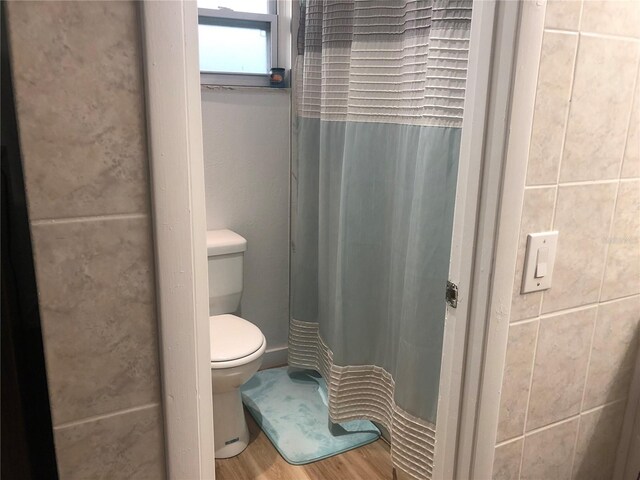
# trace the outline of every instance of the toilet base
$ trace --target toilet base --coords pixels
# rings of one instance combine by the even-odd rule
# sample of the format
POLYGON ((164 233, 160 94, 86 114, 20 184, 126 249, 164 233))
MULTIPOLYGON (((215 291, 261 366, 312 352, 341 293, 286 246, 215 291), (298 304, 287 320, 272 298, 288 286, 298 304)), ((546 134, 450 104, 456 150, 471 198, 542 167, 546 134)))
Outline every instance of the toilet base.
POLYGON ((218 393, 214 393, 213 398, 214 425, 215 427, 214 437, 215 443, 215 458, 229 458, 238 455, 248 446, 249 440, 249 434, 239 388, 229 391, 218 393))

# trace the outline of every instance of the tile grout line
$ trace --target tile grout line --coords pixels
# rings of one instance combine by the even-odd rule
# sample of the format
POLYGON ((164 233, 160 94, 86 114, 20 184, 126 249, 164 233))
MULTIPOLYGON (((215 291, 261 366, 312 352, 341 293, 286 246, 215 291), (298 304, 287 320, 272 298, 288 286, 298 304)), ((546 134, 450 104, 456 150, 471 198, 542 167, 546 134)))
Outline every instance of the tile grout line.
POLYGON ((530 185, 526 185, 525 187, 525 191, 540 190, 554 188, 558 186, 554 183, 551 184, 546 184, 530 185))
POLYGON ((544 33, 563 34, 573 36, 577 36, 580 32, 577 30, 565 29, 558 27, 544 27, 544 33))
POLYGON ((598 302, 602 301, 602 294, 604 287, 608 263, 610 246, 614 231, 615 219, 618 203, 620 191, 620 185, 624 162, 625 157, 628 145, 628 138, 631 125, 631 121, 633 116, 633 106, 635 99, 638 83, 638 77, 640 74, 640 64, 637 68, 636 76, 633 83, 633 94, 631 97, 631 106, 627 121, 627 125, 625 131, 625 143, 620 160, 617 177, 618 179, 616 187, 613 208, 611 216, 607 240, 605 247, 605 253, 603 269, 601 277, 600 287, 598 293, 598 302))
POLYGON ((526 433, 514 436, 500 442, 496 443, 496 448, 508 444, 512 443, 520 439, 524 439, 525 437, 545 431, 576 419, 582 415, 592 413, 626 401, 627 400, 623 397, 605 403, 576 414, 570 416, 541 427, 539 427, 526 433))
POLYGON ((571 34, 579 34, 584 35, 589 37, 598 38, 609 40, 613 40, 635 42, 640 42, 640 38, 626 35, 622 35, 602 33, 594 32, 580 31, 580 25, 577 30, 566 29, 560 28, 544 28, 545 32, 570 35, 571 34))
POLYGON ((539 427, 523 434, 508 439, 496 444, 496 447, 505 445, 506 444, 512 443, 519 439, 526 439, 526 437, 537 434, 556 427, 574 420, 581 414, 575 414, 570 416, 541 427, 539 427))
MULTIPOLYGON (((560 186, 561 171, 566 144, 569 120, 573 102, 573 93, 575 82, 578 59, 580 51, 581 38, 579 32, 578 32, 570 82, 569 95, 569 102, 565 115, 562 142, 559 154, 558 167, 556 178, 556 188, 551 221, 551 229, 554 229, 555 225, 560 186)), ((542 315, 544 306, 545 294, 544 290, 540 300, 539 315, 542 315)), ((584 4, 581 2, 578 24, 578 30, 580 29, 584 4)))
POLYGON ((605 305, 627 300, 640 296, 640 292, 635 293, 598 302, 597 301, 573 307, 566 308, 538 315, 532 316, 508 323, 511 326, 529 323, 539 319, 545 319, 585 310, 603 305, 605 305))
POLYGON ((609 401, 591 408, 585 410, 581 412, 581 415, 589 414, 609 407, 622 402, 626 402, 627 400, 624 396, 613 400, 609 401))
POLYGON ((509 323, 509 327, 513 326, 517 326, 535 322, 536 321, 540 319, 540 316, 533 316, 535 317, 531 317, 523 319, 522 319, 512 322, 509 323))
POLYGON ((531 371, 529 381, 526 405, 523 425, 522 429, 523 443, 520 461, 518 478, 520 478, 521 473, 524 460, 524 455, 526 440, 525 438, 527 434, 527 426, 533 380, 538 349, 541 324, 541 318, 537 318, 538 324, 536 330, 534 349, 531 362, 531 371))
POLYGON ((47 225, 84 222, 111 220, 123 220, 149 217, 150 213, 127 213, 125 214, 112 214, 89 216, 66 217, 60 218, 51 218, 35 219, 30 222, 32 226, 47 225))
POLYGON ((584 381, 579 410, 579 413, 582 413, 584 405, 586 393, 586 388, 589 376, 591 365, 592 354, 595 337, 595 333, 598 322, 599 316, 599 307, 595 314, 592 329, 592 333, 589 346, 589 355, 587 361, 587 369, 586 369, 584 381))
POLYGON ((582 415, 584 402, 586 394, 586 389, 590 371, 592 354, 596 328, 598 320, 599 308, 595 313, 595 317, 593 322, 591 340, 590 338, 588 357, 581 398, 578 414, 578 422, 574 442, 571 463, 571 473, 569 478, 573 478, 573 474, 575 466, 575 461, 582 422, 582 415))
MULTIPOLYGON (((573 97, 573 91, 575 86, 575 82, 579 52, 583 33, 581 32, 584 9, 584 4, 585 0, 582 0, 578 20, 578 29, 580 32, 578 36, 578 40, 571 88, 570 107, 571 108, 573 97)), ((573 478, 574 465, 580 428, 580 413, 582 405, 582 397, 577 419, 578 424, 577 424, 571 457, 570 470, 569 478, 573 478)), ((595 321, 597 321, 597 309, 594 316, 596 316, 593 327, 589 353, 587 364, 587 370, 586 374, 587 376, 590 364, 592 343, 595 332, 595 321)), ((583 398, 586 387, 587 377, 585 376, 583 387, 583 398)), ((563 144, 563 149, 566 142, 566 136, 567 132, 565 129, 565 136, 563 144)), ((559 168, 558 183, 560 180, 560 170, 559 168)), ((567 127, 568 125, 568 117, 567 119, 567 127)))
POLYGON ((589 180, 585 181, 565 182, 545 184, 531 185, 525 186, 525 190, 539 190, 557 187, 562 186, 562 187, 595 185, 606 184, 614 183, 620 181, 624 182, 627 181, 636 181, 640 180, 640 177, 626 177, 621 179, 616 178, 603 180, 589 180))
MULTIPOLYGON (((598 291, 597 303, 599 304, 602 298, 602 294, 606 276, 609 251, 614 230, 615 218, 616 211, 618 203, 618 198, 620 190, 620 183, 618 179, 615 187, 614 200, 610 218, 609 220, 610 224, 608 230, 605 247, 603 267, 601 275, 601 279, 598 291)), ((622 162, 621 161, 619 176, 621 173, 622 162)))
POLYGON ((508 445, 514 443, 519 440, 524 440, 524 436, 525 435, 521 434, 503 441, 496 443, 496 448, 497 448, 508 445))
POLYGON ((509 438, 500 442, 496 443, 496 448, 497 448, 511 444, 516 442, 520 440, 524 440, 524 435, 521 434, 514 437, 509 438))
MULTIPOLYGON (((577 37, 575 51, 575 56, 573 62, 569 93, 569 103, 565 115, 565 119, 563 131, 563 139, 559 156, 558 169, 556 179, 556 196, 554 200, 554 211, 553 211, 551 224, 553 229, 555 224, 557 208, 557 202, 558 198, 562 166, 566 145, 569 119, 573 104, 573 92, 575 85, 576 74, 578 59, 580 51, 581 40, 580 33, 577 37)), ((581 3, 581 7, 578 26, 580 27, 580 24, 582 15, 583 3, 581 3)))
POLYGON ((555 185, 552 184, 548 186, 561 186, 565 187, 578 186, 587 186, 594 185, 609 184, 617 182, 620 179, 616 178, 597 180, 569 181, 565 182, 560 181, 555 185))
POLYGON ((101 420, 103 420, 130 413, 134 413, 143 410, 161 406, 158 402, 152 403, 112 412, 88 417, 81 419, 63 423, 53 426, 53 430, 60 430, 85 424, 101 420))
POLYGON ((552 318, 568 314, 582 311, 590 309, 596 307, 600 304, 597 301, 586 304, 573 307, 569 307, 551 312, 545 313, 540 315, 540 318, 545 319, 552 318))
POLYGON ((620 301, 627 300, 640 296, 640 292, 636 293, 635 293, 612 299, 601 301, 597 304, 600 305, 606 305, 614 303, 620 301))
MULTIPOLYGON (((620 160, 618 171, 617 180, 615 184, 615 193, 612 211, 611 212, 607 241, 605 247, 604 260, 597 302, 595 305, 599 307, 601 301, 605 282, 611 239, 614 232, 615 218, 619 199, 621 179, 625 156, 628 145, 628 138, 633 112, 633 104, 635 98, 638 81, 638 71, 633 83, 633 94, 631 98, 632 104, 628 116, 624 135, 625 143, 620 160)), ((585 399, 593 352, 593 347, 595 339, 595 334, 600 315, 600 309, 598 308, 593 324, 587 364, 579 410, 578 425, 575 437, 572 458, 570 479, 574 474, 578 443, 582 426, 582 414, 584 410, 585 399)))

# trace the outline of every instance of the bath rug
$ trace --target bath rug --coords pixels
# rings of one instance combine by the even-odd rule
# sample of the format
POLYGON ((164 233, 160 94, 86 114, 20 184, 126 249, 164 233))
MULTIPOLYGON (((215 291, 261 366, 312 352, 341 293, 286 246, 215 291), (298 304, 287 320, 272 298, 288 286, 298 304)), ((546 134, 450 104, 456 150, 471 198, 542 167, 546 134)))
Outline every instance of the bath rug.
POLYGON ((290 464, 299 465, 310 463, 371 443, 379 438, 380 432, 374 424, 366 420, 356 420, 334 425, 330 432, 327 399, 327 388, 324 379, 314 371, 282 367, 260 371, 254 375, 241 389, 243 402, 252 416, 284 459, 290 464))

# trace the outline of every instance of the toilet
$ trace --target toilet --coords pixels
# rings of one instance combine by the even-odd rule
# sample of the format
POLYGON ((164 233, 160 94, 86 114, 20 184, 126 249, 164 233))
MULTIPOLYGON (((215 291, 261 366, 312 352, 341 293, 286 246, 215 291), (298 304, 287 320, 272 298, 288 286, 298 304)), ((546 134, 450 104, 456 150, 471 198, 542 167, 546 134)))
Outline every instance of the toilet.
POLYGON ((248 244, 243 237, 230 230, 207 231, 209 295, 211 371, 213 398, 215 458, 228 458, 240 454, 249 444, 249 434, 244 414, 240 391, 240 387, 256 373, 261 365, 266 346, 266 340, 260 329, 248 321, 232 314, 238 310, 243 286, 243 256, 248 244))

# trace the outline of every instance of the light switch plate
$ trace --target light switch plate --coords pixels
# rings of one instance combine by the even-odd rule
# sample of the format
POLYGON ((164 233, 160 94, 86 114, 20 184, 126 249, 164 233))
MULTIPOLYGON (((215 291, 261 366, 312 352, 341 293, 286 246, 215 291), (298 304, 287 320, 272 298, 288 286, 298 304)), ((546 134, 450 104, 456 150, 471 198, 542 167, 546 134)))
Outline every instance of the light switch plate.
POLYGON ((526 251, 521 292, 522 294, 549 289, 551 286, 552 277, 556 254, 558 235, 558 231, 544 232, 529 234, 527 238, 527 247, 526 251))

